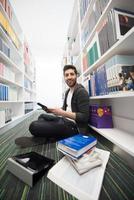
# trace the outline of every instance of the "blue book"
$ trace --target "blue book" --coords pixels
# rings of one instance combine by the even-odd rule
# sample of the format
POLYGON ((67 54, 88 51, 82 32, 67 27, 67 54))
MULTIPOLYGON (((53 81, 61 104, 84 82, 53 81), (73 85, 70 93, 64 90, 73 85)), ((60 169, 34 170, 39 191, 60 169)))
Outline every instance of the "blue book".
POLYGON ((58 141, 57 147, 58 149, 63 151, 75 157, 76 158, 77 158, 97 144, 97 140, 96 138, 92 136, 88 136, 80 134, 76 134, 78 135, 75 135, 71 137, 58 141))

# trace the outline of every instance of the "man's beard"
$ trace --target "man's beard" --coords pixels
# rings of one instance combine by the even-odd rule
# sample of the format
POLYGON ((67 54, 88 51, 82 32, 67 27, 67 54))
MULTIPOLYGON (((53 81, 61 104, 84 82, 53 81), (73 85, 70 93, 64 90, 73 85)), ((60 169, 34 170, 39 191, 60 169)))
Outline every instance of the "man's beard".
POLYGON ((74 80, 70 80, 66 81, 66 84, 70 87, 74 87, 76 83, 76 79, 74 80))

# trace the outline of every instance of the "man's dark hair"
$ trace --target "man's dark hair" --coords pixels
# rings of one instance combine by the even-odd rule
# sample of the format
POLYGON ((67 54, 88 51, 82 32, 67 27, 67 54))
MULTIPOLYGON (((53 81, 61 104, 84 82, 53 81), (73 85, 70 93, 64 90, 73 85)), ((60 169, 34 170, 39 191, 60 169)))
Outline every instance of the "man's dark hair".
POLYGON ((65 71, 69 69, 73 69, 76 75, 78 74, 76 67, 73 65, 65 65, 63 69, 63 73, 65 74, 65 71))

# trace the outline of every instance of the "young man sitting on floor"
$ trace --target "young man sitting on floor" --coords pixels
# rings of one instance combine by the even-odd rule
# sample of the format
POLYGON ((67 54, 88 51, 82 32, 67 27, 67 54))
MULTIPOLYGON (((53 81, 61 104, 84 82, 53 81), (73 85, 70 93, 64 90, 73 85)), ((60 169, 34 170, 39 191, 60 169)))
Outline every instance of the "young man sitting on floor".
POLYGON ((76 69, 75 66, 71 65, 65 65, 63 69, 63 73, 66 84, 69 86, 69 89, 66 91, 63 106, 62 108, 50 108, 48 109, 50 114, 51 113, 55 115, 47 114, 41 114, 38 119, 38 120, 31 123, 29 129, 32 135, 36 136, 37 137, 56 138, 63 137, 68 137, 73 135, 79 132, 86 134, 88 129, 89 113, 89 97, 88 93, 84 87, 80 84, 77 83, 77 76, 78 74, 76 69))

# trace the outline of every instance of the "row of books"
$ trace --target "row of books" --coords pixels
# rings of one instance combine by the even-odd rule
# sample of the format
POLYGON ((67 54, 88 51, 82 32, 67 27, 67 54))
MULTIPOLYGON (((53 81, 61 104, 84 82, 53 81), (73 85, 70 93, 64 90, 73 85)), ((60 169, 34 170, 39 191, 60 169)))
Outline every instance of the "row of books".
POLYGON ((80 3, 80 18, 81 22, 83 18, 84 17, 88 7, 91 1, 92 0, 81 0, 80 3))
POLYGON ((101 106, 97 104, 93 104, 92 106, 91 104, 89 109, 90 115, 90 119, 89 121, 90 125, 91 125, 97 128, 113 128, 112 112, 112 110, 111 106, 103 105, 101 106))
POLYGON ((0 108, 0 127, 4 126, 5 124, 6 123, 12 120, 12 109, 10 108, 0 108))
POLYGON ((101 55, 102 55, 114 44, 134 26, 134 13, 129 12, 124 10, 114 9, 112 9, 108 14, 103 23, 99 31, 98 32, 99 43, 101 55))
POLYGON ((117 92, 124 91, 134 91, 134 56, 132 55, 115 55, 90 75, 90 80, 88 80, 89 88, 89 96, 94 96, 105 95, 117 92))
POLYGON ((0 101, 5 101, 9 100, 9 86, 4 84, 0 83, 0 101))
POLYGON ((9 58, 16 64, 18 65, 18 59, 16 59, 15 55, 14 57, 14 52, 12 50, 4 40, 0 37, 0 51, 3 53, 9 58))
POLYGON ((95 150, 97 142, 97 140, 96 138, 92 136, 87 136, 82 134, 78 134, 71 137, 66 138, 59 141, 58 141, 57 145, 57 149, 65 155, 67 159, 72 165, 75 169, 80 175, 84 173, 85 173, 93 168, 94 168, 101 165, 102 164, 102 160, 99 157, 99 156, 95 150))
POLYGON ((93 6, 92 12, 91 13, 88 19, 88 22, 82 31, 81 42, 82 40, 82 46, 83 48, 86 42, 90 36, 91 33, 98 21, 103 12, 109 1, 110 0, 96 0, 93 6))
POLYGON ((88 50, 87 55, 87 60, 88 66, 90 66, 94 64, 98 59, 100 57, 98 49, 97 41, 96 40, 93 44, 93 46, 92 44, 88 50))
MULTIPOLYGON (((92 57, 92 53, 91 53, 93 45, 90 44, 85 53, 83 56, 83 71, 84 71, 93 64, 94 64, 95 61, 109 49, 124 35, 134 26, 134 14, 131 13, 127 11, 123 10, 116 9, 112 9, 107 15, 103 22, 103 23, 99 29, 95 34, 94 39, 94 44, 96 40, 96 51, 98 55, 98 58, 97 55, 95 60, 94 58, 94 54, 92 57)), ((85 43, 85 41, 83 45, 84 47, 85 43)), ((91 24, 88 25, 91 27, 91 24)))
POLYGON ((3 8, 7 14, 10 20, 12 20, 12 16, 13 12, 12 14, 12 8, 10 4, 9 0, 0 0, 0 2, 3 8))
POLYGON ((17 36, 15 32, 11 26, 9 22, 0 10, 0 24, 4 31, 11 39, 11 40, 17 49, 19 49, 19 41, 17 36))
POLYGON ((1 83, 0 84, 0 101, 17 101, 18 99, 17 89, 13 87, 9 87, 8 85, 1 83))
MULTIPOLYGON (((93 6, 93 13, 95 16, 96 22, 97 22, 104 10, 109 1, 110 0, 96 0, 93 6)), ((83 18, 84 17, 89 5, 91 1, 92 0, 81 0, 80 5, 80 18, 81 22, 83 18)))
POLYGON ((4 78, 9 80, 13 82, 15 82, 15 74, 10 68, 6 66, 2 63, 0 61, 0 76, 4 77, 4 78))
POLYGON ((34 103, 32 102, 25 102, 25 109, 24 107, 25 111, 24 110, 25 114, 30 112, 33 111, 34 107, 34 103))
POLYGON ((0 38, 0 51, 2 51, 6 56, 10 58, 10 49, 6 43, 5 43, 3 39, 0 38))

